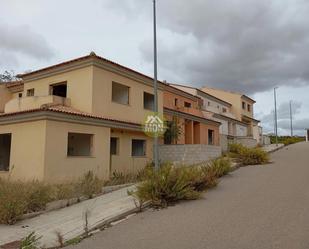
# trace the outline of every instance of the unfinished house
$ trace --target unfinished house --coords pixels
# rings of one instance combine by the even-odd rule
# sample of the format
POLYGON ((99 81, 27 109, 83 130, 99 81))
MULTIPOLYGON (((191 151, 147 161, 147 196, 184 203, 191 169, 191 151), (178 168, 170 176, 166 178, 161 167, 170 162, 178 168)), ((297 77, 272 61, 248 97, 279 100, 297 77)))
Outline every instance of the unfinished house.
MULTIPOLYGON (((146 116, 153 107, 153 79, 136 71, 120 65, 91 53, 86 56, 20 75, 20 81, 0 85, 0 177, 11 177, 11 179, 28 180, 35 179, 48 182, 61 182, 70 181, 78 178, 91 169, 100 179, 106 179, 114 172, 137 172, 152 160, 152 138, 146 136, 142 130, 142 125, 146 116)), ((163 85, 159 82, 159 112, 163 114, 163 85)))
POLYGON ((219 132, 220 123, 210 118, 204 117, 201 108, 203 104, 203 100, 200 98, 182 90, 176 88, 168 84, 164 84, 164 116, 167 122, 167 130, 164 137, 164 144, 161 148, 160 153, 160 159, 167 161, 172 161, 178 163, 192 164, 204 161, 220 156, 221 152, 219 132))
POLYGON ((259 129, 259 125, 258 127, 260 121, 254 118, 254 107, 255 101, 251 98, 244 94, 235 92, 207 87, 204 87, 200 89, 206 93, 214 96, 220 99, 222 99, 232 104, 231 105, 230 111, 236 119, 242 124, 246 125, 246 130, 242 129, 240 130, 241 126, 236 129, 236 135, 238 131, 239 132, 243 132, 245 136, 241 136, 236 142, 240 142, 247 146, 252 147, 256 146, 260 140, 259 129))
POLYGON ((170 84, 174 87, 187 92, 202 99, 204 104, 200 107, 204 116, 204 117, 213 119, 221 123, 219 131, 220 135, 220 143, 223 151, 227 151, 228 147, 228 143, 236 142, 248 137, 249 136, 248 132, 249 128, 247 123, 237 119, 236 115, 232 114, 232 104, 224 100, 205 92, 200 89, 188 86, 176 84, 170 84))

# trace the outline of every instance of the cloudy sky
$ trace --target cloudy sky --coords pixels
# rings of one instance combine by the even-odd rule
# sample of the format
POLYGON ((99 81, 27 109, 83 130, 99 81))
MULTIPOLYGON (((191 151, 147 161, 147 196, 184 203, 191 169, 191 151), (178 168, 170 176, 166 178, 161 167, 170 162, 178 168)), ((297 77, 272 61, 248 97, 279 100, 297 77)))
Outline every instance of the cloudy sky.
MULTIPOLYGON (((273 132, 273 88, 277 85, 278 101, 279 134, 289 134, 289 100, 293 101, 293 110, 295 133, 302 134, 304 129, 309 126, 309 1, 305 0, 174 0, 157 0, 158 10, 158 39, 159 79, 171 82, 184 83, 199 87, 204 85, 244 92, 257 100, 255 110, 256 118, 261 119, 265 132, 273 132)), ((152 76, 152 0, 37 0, 0 0, 1 7, 0 26, 0 71, 13 70, 18 73, 39 68, 87 54, 94 50, 97 54, 152 76)))

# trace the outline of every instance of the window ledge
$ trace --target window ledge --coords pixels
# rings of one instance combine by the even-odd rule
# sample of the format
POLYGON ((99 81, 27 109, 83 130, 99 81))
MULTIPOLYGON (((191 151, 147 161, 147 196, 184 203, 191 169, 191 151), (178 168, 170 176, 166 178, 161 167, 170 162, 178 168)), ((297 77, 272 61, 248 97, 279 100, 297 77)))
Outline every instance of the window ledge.
POLYGON ((133 158, 147 158, 146 154, 145 156, 130 156, 133 158))

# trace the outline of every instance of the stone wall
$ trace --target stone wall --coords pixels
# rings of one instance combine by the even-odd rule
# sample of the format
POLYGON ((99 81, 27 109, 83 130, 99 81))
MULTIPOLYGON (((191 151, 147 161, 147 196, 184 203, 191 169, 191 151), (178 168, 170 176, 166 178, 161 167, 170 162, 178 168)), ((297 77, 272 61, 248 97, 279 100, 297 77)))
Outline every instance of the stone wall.
POLYGON ((194 164, 204 162, 221 156, 221 146, 215 146, 199 144, 187 144, 185 145, 160 145, 159 150, 159 157, 161 162, 172 162, 176 164, 194 164))

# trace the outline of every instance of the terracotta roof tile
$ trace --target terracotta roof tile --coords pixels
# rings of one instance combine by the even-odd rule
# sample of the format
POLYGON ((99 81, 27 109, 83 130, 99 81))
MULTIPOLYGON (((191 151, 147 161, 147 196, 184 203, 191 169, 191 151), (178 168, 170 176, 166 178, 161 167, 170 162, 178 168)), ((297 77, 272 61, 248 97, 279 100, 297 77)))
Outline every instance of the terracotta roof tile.
POLYGON ((52 112, 61 113, 83 117, 105 120, 109 121, 120 122, 125 124, 136 125, 140 125, 142 124, 132 122, 130 121, 120 120, 108 117, 106 117, 85 112, 69 107, 60 105, 56 105, 56 106, 43 107, 39 108, 26 110, 17 112, 5 113, 0 113, 0 120, 2 116, 3 117, 13 116, 22 114, 29 113, 44 111, 48 111, 52 112))

